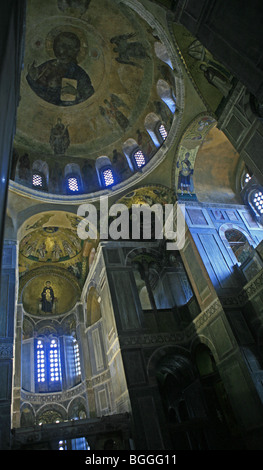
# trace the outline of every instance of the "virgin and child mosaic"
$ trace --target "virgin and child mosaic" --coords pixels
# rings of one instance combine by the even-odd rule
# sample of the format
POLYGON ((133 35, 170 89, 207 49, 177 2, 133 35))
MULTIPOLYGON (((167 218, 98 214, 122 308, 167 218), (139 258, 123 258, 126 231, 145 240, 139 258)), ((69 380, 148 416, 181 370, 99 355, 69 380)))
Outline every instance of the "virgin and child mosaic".
POLYGON ((45 285, 42 292, 41 291, 40 304, 41 310, 46 313, 52 313, 53 309, 53 306, 55 299, 54 291, 51 285, 51 283, 50 281, 46 281, 45 285))

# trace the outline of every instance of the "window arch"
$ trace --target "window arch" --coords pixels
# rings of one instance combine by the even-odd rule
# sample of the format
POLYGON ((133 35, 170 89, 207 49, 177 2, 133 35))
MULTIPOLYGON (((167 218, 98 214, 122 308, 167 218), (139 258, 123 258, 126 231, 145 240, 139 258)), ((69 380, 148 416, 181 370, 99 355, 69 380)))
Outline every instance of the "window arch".
POLYGON ((127 159, 129 166, 132 170, 140 170, 146 163, 146 157, 142 150, 134 139, 130 138, 124 143, 123 147, 123 151, 127 159))
POLYGON ((165 80, 161 79, 159 79, 157 83, 157 92, 162 101, 164 102, 173 114, 175 113, 176 109, 176 98, 174 94, 174 90, 172 88, 165 80))
POLYGON ((162 43, 163 42, 158 41, 154 43, 154 48, 156 56, 163 62, 167 64, 172 70, 173 68, 166 46, 162 43))
POLYGON ((104 188, 109 188, 118 182, 117 181, 116 176, 112 166, 112 164, 110 160, 107 156, 100 156, 102 157, 98 157, 95 163, 97 173, 99 182, 101 187, 104 188))
POLYGON ((82 181, 80 168, 78 164, 67 164, 64 170, 65 181, 66 191, 69 194, 76 194, 82 191, 82 181))
POLYGON ((42 412, 41 410, 38 415, 36 417, 36 423, 39 425, 57 423, 64 422, 66 419, 66 410, 60 405, 56 405, 55 407, 49 408, 47 405, 42 412))
POLYGON ((42 161, 43 160, 37 160, 33 162, 32 167, 32 186, 34 189, 41 190, 47 190, 49 178, 49 171, 47 163, 42 161))
POLYGON ((254 243, 250 236, 240 227, 236 227, 231 224, 225 224, 221 226, 219 232, 221 237, 227 246, 230 247, 238 262, 243 263, 248 257, 253 250, 253 245, 254 243))
POLYGON ((37 392, 48 392, 57 391, 61 390, 61 384, 62 380, 61 373, 61 368, 60 345, 58 338, 54 336, 49 337, 37 337, 35 344, 35 388, 37 392))
POLYGON ((67 178, 67 182, 68 190, 71 192, 79 192, 79 182, 77 177, 73 175, 74 176, 70 176, 67 178))
POLYGON ((115 181, 112 168, 109 167, 102 170, 102 176, 103 184, 105 187, 109 187, 113 185, 115 182, 115 181))
POLYGON ((144 122, 145 128, 150 136, 153 142, 157 148, 161 146, 166 139, 168 134, 167 130, 164 124, 164 123, 161 122, 159 117, 154 113, 149 113, 146 117, 144 122))

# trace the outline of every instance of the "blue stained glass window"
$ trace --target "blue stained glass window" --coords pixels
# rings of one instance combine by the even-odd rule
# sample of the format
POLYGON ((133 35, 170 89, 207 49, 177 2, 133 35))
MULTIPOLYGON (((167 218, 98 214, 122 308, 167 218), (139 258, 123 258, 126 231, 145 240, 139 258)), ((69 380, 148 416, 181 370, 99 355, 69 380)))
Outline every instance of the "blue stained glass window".
POLYGON ((134 154, 134 158, 136 163, 137 168, 140 168, 144 166, 146 162, 145 159, 145 157, 142 151, 141 150, 137 150, 134 154))
POLYGON ((76 376, 80 376, 81 374, 80 358, 79 347, 76 339, 74 337, 73 342, 74 359, 75 365, 75 372, 76 376))
POLYGON ((252 195, 251 196, 251 203, 253 207, 257 214, 261 216, 263 213, 263 195, 262 191, 254 191, 252 195))
POLYGON ((36 173, 34 173, 32 177, 32 183, 34 187, 37 187, 42 188, 43 186, 43 178, 40 174, 36 173))
POLYGON ((164 125, 162 124, 161 124, 158 129, 161 136, 163 140, 164 141, 167 137, 168 134, 166 129, 164 125))
POLYGON ((60 389, 61 383, 61 364, 59 347, 59 343, 57 338, 42 338, 38 338, 36 344, 36 389, 40 392, 47 392, 52 390, 55 391, 60 389))
POLYGON ((112 170, 109 168, 104 170, 103 169, 102 176, 103 174, 104 185, 107 187, 113 185, 115 182, 112 170))
POLYGON ((56 339, 52 339, 49 346, 49 365, 50 381, 52 382, 56 382, 60 381, 61 377, 60 364, 59 352, 58 347, 58 343, 56 339))
POLYGON ((38 340, 37 343, 37 382, 40 383, 46 382, 46 366, 45 355, 44 344, 42 340, 38 340))
POLYGON ((78 192, 79 190, 79 185, 78 180, 77 178, 72 176, 73 177, 69 177, 67 181, 68 187, 68 189, 72 192, 78 192))

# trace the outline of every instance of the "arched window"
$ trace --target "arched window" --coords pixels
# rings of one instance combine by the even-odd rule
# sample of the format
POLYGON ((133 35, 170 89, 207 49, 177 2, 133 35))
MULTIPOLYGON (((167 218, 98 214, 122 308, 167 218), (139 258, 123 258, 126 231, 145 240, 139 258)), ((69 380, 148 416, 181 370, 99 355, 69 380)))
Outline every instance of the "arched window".
POLYGON ((170 85, 164 80, 163 79, 159 79, 157 83, 157 92, 162 101, 164 102, 173 114, 175 113, 176 109, 176 97, 174 96, 174 92, 170 85))
POLYGON ((61 381, 61 373, 60 356, 58 340, 53 338, 50 342, 49 347, 49 356, 48 358, 49 362, 49 366, 50 382, 57 383, 61 381))
POLYGON ((149 134, 153 142, 157 148, 161 146, 166 139, 168 134, 167 130, 164 124, 164 123, 161 122, 159 117, 154 113, 150 113, 146 116, 145 120, 144 125, 145 123, 145 128, 149 134))
POLYGON ((67 164, 64 170, 65 181, 66 191, 67 194, 76 194, 82 191, 82 181, 80 168, 78 164, 67 164))
POLYGON ((58 338, 54 337, 46 338, 42 338, 38 337, 35 344, 36 370, 36 378, 35 387, 37 392, 44 392, 57 391, 61 390, 61 367, 60 350, 58 338))
POLYGON ((74 193, 79 192, 79 182, 77 177, 75 176, 70 176, 68 177, 67 178, 67 187, 69 192, 74 193))
POLYGON ((133 153, 133 157, 137 168, 139 169, 143 167, 146 163, 145 157, 142 151, 142 150, 139 149, 133 153))
POLYGON ((163 141, 165 141, 167 137, 168 134, 166 129, 164 125, 162 124, 161 124, 158 126, 158 130, 161 137, 163 141))
POLYGON ((42 161, 43 160, 37 160, 33 162, 32 169, 32 186, 34 189, 43 190, 47 190, 49 176, 49 172, 47 163, 42 161))
POLYGON ((103 183, 105 187, 107 187, 112 186, 115 182, 115 181, 112 169, 111 168, 107 168, 103 170, 102 169, 102 173, 103 183))
POLYGON ((240 231, 236 229, 230 228, 232 229, 227 229, 225 232, 225 237, 230 246, 238 261, 241 263, 246 260, 248 256, 252 249, 245 235, 240 231))
POLYGON ((136 170, 140 170, 146 163, 146 157, 136 141, 134 139, 130 138, 123 144, 123 151, 127 159, 129 166, 133 171, 136 170))
POLYGON ((79 346, 77 341, 76 338, 73 338, 73 353, 74 357, 75 373, 76 379, 78 376, 79 378, 81 374, 80 357, 79 346))
POLYGON ((116 176, 111 163, 110 159, 106 156, 100 156, 102 157, 98 157, 95 163, 97 173, 100 185, 103 188, 109 188, 118 182, 117 181, 116 176))
POLYGON ((44 175, 38 172, 34 172, 32 176, 32 185, 34 189, 44 189, 45 185, 46 186, 45 182, 45 178, 44 175))
POLYGON ((49 424, 56 423, 60 423, 64 421, 65 421, 66 417, 64 412, 60 412, 55 410, 49 409, 47 409, 37 416, 36 420, 38 425, 49 424))
POLYGON ((37 349, 36 353, 37 357, 36 359, 37 371, 37 382, 38 384, 43 383, 45 383, 47 379, 47 374, 46 361, 44 344, 43 340, 39 339, 38 338, 36 349, 37 349))

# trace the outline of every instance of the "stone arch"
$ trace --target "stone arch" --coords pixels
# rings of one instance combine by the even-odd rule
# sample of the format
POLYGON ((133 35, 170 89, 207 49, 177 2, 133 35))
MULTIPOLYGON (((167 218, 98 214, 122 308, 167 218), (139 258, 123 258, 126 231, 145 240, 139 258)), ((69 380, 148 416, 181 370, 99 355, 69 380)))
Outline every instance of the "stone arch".
POLYGON ((147 373, 147 374, 151 383, 155 383, 156 381, 156 371, 158 367, 158 364, 167 356, 180 356, 185 357, 189 362, 190 360, 190 354, 188 350, 183 346, 175 346, 169 345, 171 346, 163 346, 156 349, 151 355, 148 360, 147 367, 146 365, 147 373))
POLYGON ((40 424, 42 422, 43 424, 47 424, 55 422, 56 422, 57 419, 60 422, 66 421, 68 419, 68 415, 66 410, 64 406, 60 404, 56 403, 53 404, 49 403, 50 404, 45 404, 38 409, 36 413, 36 424, 40 424))
POLYGON ((52 319, 52 322, 50 322, 50 319, 42 319, 44 320, 37 321, 35 325, 34 332, 35 335, 42 335, 44 336, 59 335, 60 323, 57 319, 52 319))
POLYGON ((26 339, 31 338, 34 336, 35 326, 35 322, 33 322, 32 318, 24 314, 22 328, 23 340, 26 339))
POLYGON ((198 337, 194 338, 191 344, 190 348, 190 352, 192 360, 194 361, 195 355, 195 351, 197 347, 201 344, 207 347, 211 352, 217 364, 219 361, 219 356, 217 351, 216 348, 211 340, 206 336, 202 334, 199 334, 198 337))
POLYGON ((253 250, 256 245, 256 243, 248 232, 238 225, 236 225, 231 223, 227 223, 220 226, 219 231, 219 235, 223 242, 233 259, 237 259, 238 262, 242 262, 253 250), (232 245, 229 238, 226 234, 231 232, 236 235, 240 234, 243 236, 243 240, 241 240, 242 244, 240 247, 232 245))
POLYGON ((238 225, 236 225, 231 223, 227 223, 222 225, 221 225, 219 229, 219 234, 221 238, 224 242, 227 242, 227 237, 226 239, 225 233, 227 230, 234 229, 239 231, 245 235, 245 236, 252 245, 256 244, 255 243, 249 232, 248 232, 238 225))
POLYGON ((125 264, 126 266, 130 266, 139 258, 144 258, 150 261, 154 261, 158 262, 159 258, 160 258, 160 254, 158 250, 146 247, 145 248, 141 247, 143 248, 134 248, 126 255, 125 264))
POLYGON ((64 317, 61 323, 60 328, 62 334, 70 335, 76 331, 77 319, 77 314, 74 312, 72 312, 70 313, 64 317))
POLYGON ((71 419, 84 419, 88 418, 88 412, 86 400, 82 397, 74 397, 70 402, 68 406, 68 418, 71 419))
POLYGON ((164 418, 167 424, 173 448, 177 448, 181 450, 188 450, 197 448, 202 449, 206 449, 205 435, 204 428, 201 421, 197 426, 197 432, 192 432, 193 429, 192 424, 196 424, 196 418, 200 416, 203 406, 201 393, 196 382, 197 375, 195 366, 192 362, 189 352, 182 347, 176 346, 171 346, 156 350, 151 359, 151 374, 155 379, 155 383, 151 379, 152 385, 158 386, 160 403, 164 418))

